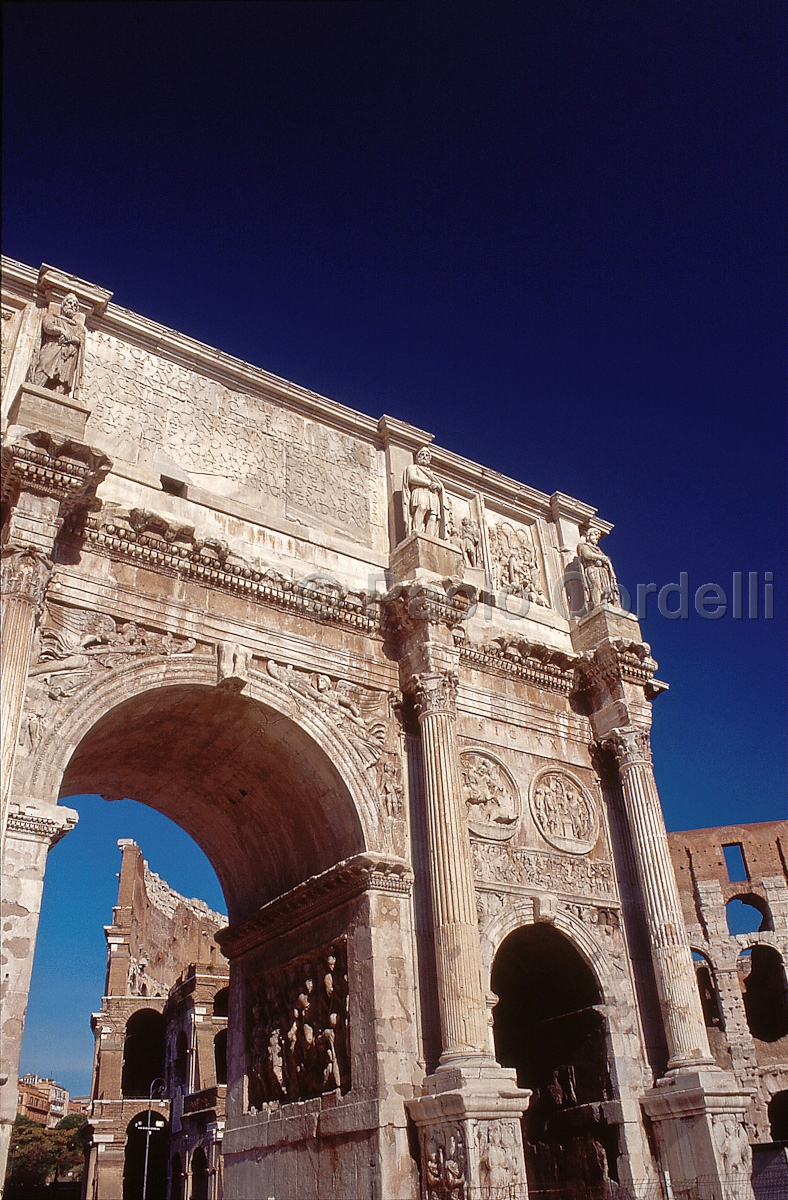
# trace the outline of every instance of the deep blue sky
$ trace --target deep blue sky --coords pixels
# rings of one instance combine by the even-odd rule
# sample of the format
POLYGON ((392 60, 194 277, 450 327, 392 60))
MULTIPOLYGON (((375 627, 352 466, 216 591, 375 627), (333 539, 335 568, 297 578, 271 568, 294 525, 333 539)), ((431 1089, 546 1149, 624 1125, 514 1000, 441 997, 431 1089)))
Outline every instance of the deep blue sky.
MULTIPOLYGON (((375 416, 388 412, 434 432, 437 442, 548 492, 563 490, 593 504, 617 526, 605 544, 626 586, 669 583, 688 571, 690 590, 712 581, 729 591, 732 571, 775 572, 776 620, 668 620, 652 614, 642 626, 672 690, 656 704, 654 738, 659 782, 669 828, 772 819, 785 815, 784 544, 785 69, 787 8, 781 0, 643 0, 379 3, 11 4, 5 10, 4 251, 35 266, 45 260, 113 290, 116 302, 375 416)), ((97 953, 83 967, 95 1008, 103 979, 101 922, 109 919, 119 855, 113 843, 139 820, 143 850, 174 885, 217 902, 202 874, 150 821, 87 801, 82 827, 53 852, 36 978, 39 991, 57 970, 51 949, 84 919, 96 925, 97 953), (107 894, 89 912, 67 879, 80 837, 107 894)), ((37 1014, 27 1040, 49 1027, 37 1014)))

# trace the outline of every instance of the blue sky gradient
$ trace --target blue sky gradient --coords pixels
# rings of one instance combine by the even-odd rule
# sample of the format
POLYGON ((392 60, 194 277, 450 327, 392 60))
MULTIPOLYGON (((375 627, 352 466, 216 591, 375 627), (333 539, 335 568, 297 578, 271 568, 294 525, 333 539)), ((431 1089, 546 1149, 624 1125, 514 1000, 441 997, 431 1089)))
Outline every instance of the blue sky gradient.
MULTIPOLYGON (((114 290, 115 302, 377 417, 385 411, 434 432, 438 443, 548 492, 562 490, 594 505, 617 526, 605 544, 627 589, 689 578, 690 594, 709 581, 729 590, 733 571, 774 572, 775 620, 663 618, 654 605, 642 628, 672 689, 656 701, 654 739, 658 781, 670 829, 785 816, 784 366, 786 138, 786 6, 775 0, 658 0, 413 3, 371 3, 13 4, 5 9, 4 251, 35 266, 44 260, 114 290)), ((152 865, 175 887, 218 904, 199 854, 137 807, 84 801, 81 825, 51 855, 24 1063, 86 1090, 87 1015, 99 1002, 103 973, 103 926, 111 917, 120 835, 137 837, 152 865)))

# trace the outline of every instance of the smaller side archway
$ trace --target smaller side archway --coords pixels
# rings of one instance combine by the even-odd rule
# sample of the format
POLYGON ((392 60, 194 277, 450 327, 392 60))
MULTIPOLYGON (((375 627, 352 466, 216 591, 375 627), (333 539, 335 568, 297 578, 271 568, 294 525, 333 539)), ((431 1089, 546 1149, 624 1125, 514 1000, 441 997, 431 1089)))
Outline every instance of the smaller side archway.
POLYGON ((603 995, 594 972, 569 939, 551 924, 542 923, 517 928, 504 939, 492 964, 491 987, 499 1000, 492 1014, 496 1057, 502 1065, 516 1068, 518 1085, 532 1090, 534 1096, 522 1122, 529 1188, 533 1192, 552 1188, 558 1194, 574 1194, 571 1189, 582 1185, 603 1186, 608 1178, 616 1179, 619 1150, 618 1128, 602 1116, 601 1103, 612 1098, 612 1084, 608 1066, 606 1022, 602 1011, 603 995))
POLYGON ((208 1200, 208 1189, 209 1177, 207 1160, 205 1152, 202 1147, 198 1146, 193 1153, 191 1161, 191 1200, 208 1200))

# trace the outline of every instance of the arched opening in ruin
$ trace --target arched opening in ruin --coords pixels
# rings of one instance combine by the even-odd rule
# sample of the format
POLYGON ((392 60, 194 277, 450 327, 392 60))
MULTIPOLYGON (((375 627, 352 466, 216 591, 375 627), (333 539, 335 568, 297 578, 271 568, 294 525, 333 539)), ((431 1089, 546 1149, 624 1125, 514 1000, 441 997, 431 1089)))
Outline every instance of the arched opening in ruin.
POLYGON ((726 917, 729 933, 733 936, 768 931, 773 929, 772 917, 768 906, 762 898, 756 895, 750 894, 734 897, 726 903, 726 917))
POLYGON ((223 1029, 218 1032, 214 1039, 214 1054, 216 1081, 218 1085, 225 1085, 227 1081, 227 1030, 223 1029))
POLYGON ((167 1169, 169 1153, 169 1124, 156 1110, 144 1110, 136 1115, 127 1125, 123 1178, 123 1200, 142 1200, 144 1194, 146 1200, 166 1200, 167 1182, 167 1169), (146 1142, 147 1146, 147 1171, 146 1166, 146 1142))
POLYGON ((491 986, 498 999, 493 1015, 496 1057, 502 1065, 516 1068, 518 1085, 533 1090, 532 1101, 523 1120, 529 1195, 539 1200, 565 1200, 590 1196, 610 1178, 617 1180, 618 1128, 607 1121, 601 1105, 613 1096, 608 1063, 605 1021, 601 1011, 602 993, 593 971, 567 937, 547 923, 515 929, 503 942, 493 962, 491 986))
POLYGON ((213 1002, 213 1016, 219 1018, 227 1018, 229 1009, 229 987, 221 988, 215 995, 213 1002))
POLYGON ((123 1053, 121 1091, 124 1098, 148 1098, 153 1081, 164 1078, 166 1023, 162 1013, 152 1009, 140 1009, 131 1016, 126 1025, 123 1053))
POLYGON ((788 1091, 782 1091, 775 1094, 771 1099, 768 1106, 768 1113, 772 1142, 788 1141, 788 1091))
POLYGON ((112 707, 88 730, 70 758, 60 786, 60 799, 86 794, 133 798, 168 816, 200 846, 215 869, 224 894, 231 923, 239 921, 292 887, 366 848, 360 817, 342 775, 326 753, 302 726, 261 701, 221 688, 192 684, 175 684, 146 690, 112 707))
POLYGON ((719 1066, 725 1069, 731 1069, 730 1049, 724 1034, 724 1023, 715 974, 710 960, 701 952, 693 950, 692 954, 701 1005, 711 1051, 719 1066))
POLYGON ((208 1200, 208 1186, 209 1180, 207 1159, 203 1147, 197 1147, 192 1155, 191 1166, 191 1200, 208 1200))
POLYGON ((719 1000, 718 992, 712 966, 707 957, 700 952, 693 950, 692 955, 706 1029, 723 1029, 724 1025, 719 1000))
POLYGON ((788 982, 783 961, 778 951, 772 946, 756 945, 741 952, 737 963, 748 1026, 753 1037, 766 1042, 774 1042, 788 1034, 788 982))

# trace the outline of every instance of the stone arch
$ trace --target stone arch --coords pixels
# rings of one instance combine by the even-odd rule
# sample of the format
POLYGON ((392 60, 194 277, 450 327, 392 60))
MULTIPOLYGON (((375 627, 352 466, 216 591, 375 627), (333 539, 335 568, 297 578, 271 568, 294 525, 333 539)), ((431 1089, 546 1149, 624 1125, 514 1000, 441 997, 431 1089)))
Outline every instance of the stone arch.
POLYGON ((503 938, 493 961, 490 986, 499 999, 493 1014, 496 1059, 504 1066, 516 1068, 518 1085, 532 1090, 531 1102, 522 1122, 529 1191, 539 1195, 543 1189, 558 1188, 556 1194, 579 1194, 584 1183, 603 1190, 609 1179, 618 1180, 618 1160, 622 1152, 619 1124, 605 1104, 615 1098, 611 1069, 611 1044, 598 974, 572 938, 555 919, 522 923, 503 938))
MULTIPOLYGON (((549 923, 566 936, 594 974, 602 994, 602 1004, 616 1003, 622 972, 617 971, 584 922, 567 910, 561 909, 549 914, 549 923)), ((508 935, 519 928, 536 923, 534 900, 530 897, 508 903, 486 921, 480 929, 481 950, 483 966, 488 980, 497 951, 508 935)))
POLYGON ((775 927, 769 906, 764 898, 752 892, 748 892, 735 895, 726 902, 726 917, 729 933, 733 936, 772 931, 775 927))
POLYGON ((375 801, 376 775, 334 719, 313 700, 255 671, 242 693, 216 686, 216 660, 205 655, 145 662, 83 686, 68 703, 39 746, 30 774, 30 792, 48 803, 85 793, 98 793, 109 799, 128 797, 142 801, 173 819, 200 845, 214 866, 225 894, 231 921, 236 921, 311 876, 352 855, 379 846, 379 827, 375 801))

